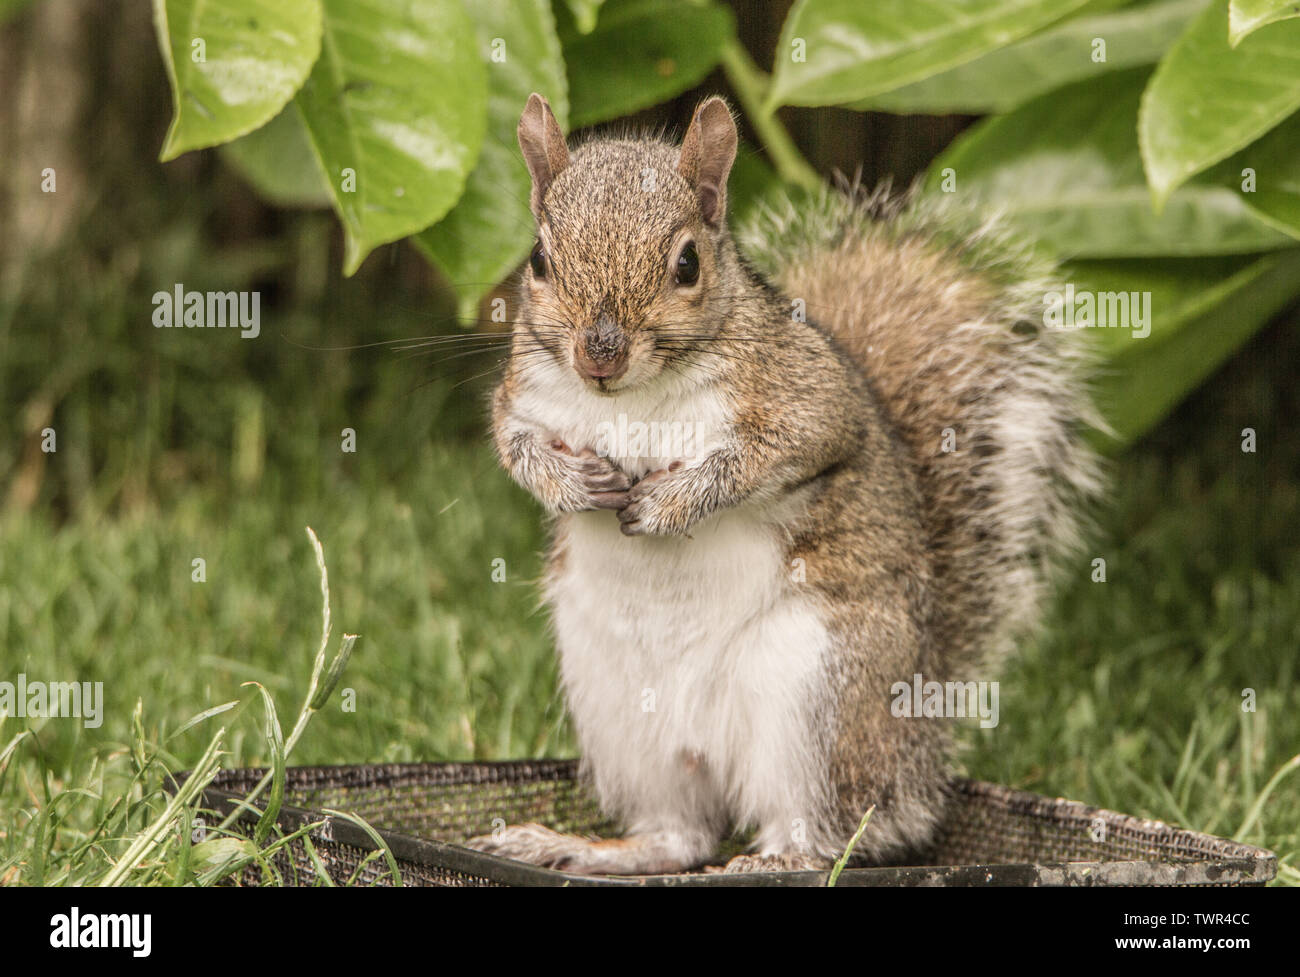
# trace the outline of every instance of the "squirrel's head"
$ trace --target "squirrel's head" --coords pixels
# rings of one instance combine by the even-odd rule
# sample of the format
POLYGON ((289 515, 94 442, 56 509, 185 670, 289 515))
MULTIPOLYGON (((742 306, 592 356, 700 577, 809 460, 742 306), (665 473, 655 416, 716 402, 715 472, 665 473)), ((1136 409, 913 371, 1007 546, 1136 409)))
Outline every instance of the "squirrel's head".
POLYGON ((727 178, 737 151, 737 130, 727 105, 718 96, 705 100, 696 110, 680 148, 657 139, 595 139, 571 153, 546 99, 532 94, 517 127, 519 144, 532 177, 530 204, 538 225, 538 238, 523 274, 521 326, 543 352, 572 367, 591 389, 612 393, 644 384, 716 334, 728 309, 726 282, 736 275, 725 224, 727 178))

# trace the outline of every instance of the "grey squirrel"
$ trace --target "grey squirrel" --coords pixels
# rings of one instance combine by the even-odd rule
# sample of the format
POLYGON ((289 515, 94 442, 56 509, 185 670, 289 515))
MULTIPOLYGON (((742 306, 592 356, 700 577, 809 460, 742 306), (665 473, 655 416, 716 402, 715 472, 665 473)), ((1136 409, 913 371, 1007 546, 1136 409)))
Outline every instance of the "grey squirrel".
POLYGON ((621 839, 597 840, 521 824, 469 841, 474 848, 583 874, 643 874, 682 871, 708 862, 732 827, 755 828, 754 850, 727 863, 726 871, 823 868, 842 852, 867 809, 875 808, 855 853, 874 862, 902 857, 930 840, 947 800, 949 733, 943 720, 895 716, 891 689, 899 682, 968 680, 1034 618, 1050 567, 1077 541, 1079 504, 1097 489, 1096 464, 1080 439, 1080 423, 1091 418, 1074 337, 1042 328, 1042 298, 1052 267, 984 221, 968 226, 937 204, 849 190, 770 207, 736 242, 726 223, 727 181, 737 150, 737 129, 727 103, 714 96, 699 104, 680 147, 658 138, 595 138, 570 151, 547 101, 534 93, 517 127, 539 233, 523 279, 511 355, 493 402, 493 436, 504 468, 555 517, 545 587, 560 658, 563 688, 589 776, 603 808, 627 828, 621 839))

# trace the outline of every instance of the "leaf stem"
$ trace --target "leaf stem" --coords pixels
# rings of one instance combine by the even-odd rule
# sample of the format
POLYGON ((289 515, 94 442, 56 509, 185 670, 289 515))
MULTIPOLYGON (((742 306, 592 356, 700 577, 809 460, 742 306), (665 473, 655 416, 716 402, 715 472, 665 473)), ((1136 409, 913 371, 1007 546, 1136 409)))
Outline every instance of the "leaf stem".
POLYGON ((768 111, 763 104, 769 79, 755 64, 739 40, 732 36, 723 46, 721 60, 723 69, 734 92, 781 178, 786 181, 814 191, 824 183, 821 178, 802 156, 791 137, 773 111, 768 111))

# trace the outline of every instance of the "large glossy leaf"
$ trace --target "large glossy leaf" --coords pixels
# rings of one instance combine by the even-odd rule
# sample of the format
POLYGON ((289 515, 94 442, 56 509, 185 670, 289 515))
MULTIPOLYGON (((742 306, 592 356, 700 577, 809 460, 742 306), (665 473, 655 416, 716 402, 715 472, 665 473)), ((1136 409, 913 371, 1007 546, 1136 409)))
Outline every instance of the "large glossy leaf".
POLYGON ((1106 260, 1080 260, 1065 263, 1061 273, 1062 281, 1070 284, 1079 292, 1150 293, 1150 329, 1144 332, 1138 325, 1087 329, 1085 335, 1095 344, 1107 362, 1129 354, 1146 354, 1175 336, 1186 323, 1217 308, 1227 297, 1253 279, 1265 266, 1260 255, 1231 255, 1209 257, 1106 260))
POLYGON ((274 5, 253 0, 153 0, 156 33, 173 94, 174 116, 160 155, 164 162, 190 150, 227 142, 253 130, 275 117, 303 84, 319 54, 322 34, 321 0, 279 0, 274 5))
POLYGON ((1139 142, 1152 194, 1158 207, 1187 179, 1252 142, 1300 108, 1300 21, 1286 21, 1249 36, 1234 49, 1228 43, 1228 0, 1216 0, 1174 44, 1158 66, 1143 97, 1139 125, 1139 142))
POLYGON ((1229 14, 1230 44, 1235 47, 1248 35, 1261 28, 1285 19, 1300 17, 1300 5, 1293 0, 1231 0, 1229 14))
POLYGON ((346 233, 345 273, 352 274, 373 247, 413 234, 444 216, 457 201, 480 150, 486 125, 486 72, 474 27, 459 0, 325 0, 325 36, 319 61, 297 99, 346 233))
POLYGON ((768 110, 784 104, 815 105, 853 103, 943 72, 1040 30, 1082 8, 1088 0, 804 0, 798 1, 787 17, 776 52, 773 79, 767 102, 768 110))
POLYGON ((563 128, 568 120, 567 85, 563 60, 548 0, 479 0, 468 7, 477 24, 479 41, 488 65, 488 128, 481 155, 458 204, 442 221, 418 235, 415 242, 441 267, 459 294, 462 317, 471 317, 478 299, 500 281, 524 258, 534 237, 534 223, 528 204, 531 181, 516 144, 516 127, 529 93, 544 93, 563 128))
POLYGON ((297 106, 292 102, 277 116, 263 127, 219 148, 222 158, 265 197, 278 206, 295 207, 329 207, 332 199, 320 162, 313 151, 310 139, 297 106))
POLYGON ((1083 13, 1015 43, 994 51, 968 63, 916 83, 875 96, 853 106, 857 109, 929 114, 1005 112, 1037 96, 1068 83, 1127 68, 1154 64, 1193 18, 1205 8, 1209 0, 1160 0, 1123 9, 1083 13), (1104 61, 1095 61, 1097 39, 1105 42, 1104 61))
POLYGON ((731 11, 712 2, 684 3, 677 0, 612 0, 603 7, 594 30, 582 35, 569 20, 561 21, 560 32, 569 79, 570 117, 575 128, 629 114, 677 95, 698 83, 718 64, 723 46, 734 32, 731 11))
POLYGON ((1135 120, 1146 71, 1138 69, 1081 82, 1034 100, 1009 114, 988 120, 965 133, 931 166, 926 184, 938 190, 948 167, 954 171, 956 192, 973 196, 1004 212, 1007 218, 1064 255, 1081 257, 1182 256, 1239 253, 1289 246, 1292 240, 1252 216, 1234 191, 1223 185, 1197 182, 1180 189, 1159 216, 1153 211, 1136 145, 1135 120))
POLYGON ((1275 227, 1300 240, 1300 121, 1294 118, 1275 131, 1241 154, 1241 162, 1248 163, 1256 172, 1257 185, 1254 191, 1241 191, 1243 200, 1252 211, 1275 227))
POLYGON ((1114 452, 1143 435, 1202 382, 1267 321, 1300 293, 1300 248, 1254 258, 1204 259, 1155 262, 1080 262, 1066 272, 1078 287, 1102 291, 1151 291, 1152 330, 1146 339, 1133 339, 1123 330, 1087 329, 1088 340, 1101 344, 1107 358, 1097 380, 1096 400, 1119 439, 1099 438, 1101 445, 1114 452))
POLYGON ((1213 181, 1230 188, 1239 194, 1243 203, 1262 220, 1286 234, 1300 240, 1300 114, 1296 114, 1255 142, 1209 170, 1197 180, 1213 181))

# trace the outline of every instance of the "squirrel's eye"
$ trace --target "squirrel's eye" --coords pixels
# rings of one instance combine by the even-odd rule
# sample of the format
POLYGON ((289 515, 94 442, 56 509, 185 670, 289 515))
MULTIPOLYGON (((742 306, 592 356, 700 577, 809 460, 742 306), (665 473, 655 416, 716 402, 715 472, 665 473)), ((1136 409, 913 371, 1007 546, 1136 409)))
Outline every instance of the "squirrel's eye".
POLYGON ((546 274, 546 262, 545 253, 539 240, 532 250, 530 257, 530 263, 531 269, 535 277, 539 279, 545 278, 546 274))
POLYGON ((676 275, 677 283, 681 285, 691 285, 697 282, 699 277, 699 258, 694 242, 689 242, 678 257, 676 275))

